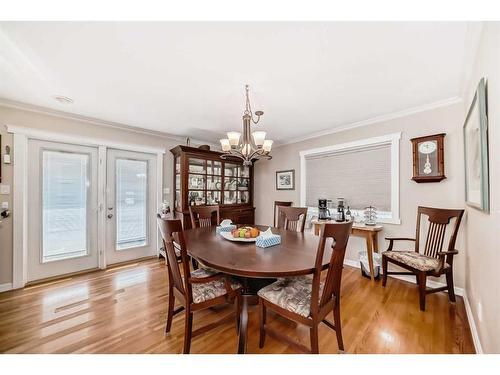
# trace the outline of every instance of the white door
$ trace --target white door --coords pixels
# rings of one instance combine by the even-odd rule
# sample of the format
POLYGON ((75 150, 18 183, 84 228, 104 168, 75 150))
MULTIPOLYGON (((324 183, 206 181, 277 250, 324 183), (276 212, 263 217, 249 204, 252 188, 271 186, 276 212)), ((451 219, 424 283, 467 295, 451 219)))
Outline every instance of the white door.
POLYGON ((97 231, 98 209, 97 182, 98 174, 98 148, 79 146, 44 141, 30 140, 28 144, 28 224, 28 250, 27 271, 28 281, 37 280, 98 267, 97 231))
POLYGON ((156 154, 150 154, 110 149, 107 154, 106 241, 106 264, 112 264, 149 256, 157 254, 157 228, 156 224, 157 198, 156 154))

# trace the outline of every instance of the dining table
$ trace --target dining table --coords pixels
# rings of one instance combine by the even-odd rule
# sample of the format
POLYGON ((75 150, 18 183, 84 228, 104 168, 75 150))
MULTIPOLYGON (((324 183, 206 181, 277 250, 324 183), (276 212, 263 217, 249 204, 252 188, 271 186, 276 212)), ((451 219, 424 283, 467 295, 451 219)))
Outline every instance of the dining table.
MULTIPOLYGON (((270 247, 264 248, 257 247, 255 242, 244 242, 228 240, 216 233, 216 226, 185 230, 184 234, 189 255, 205 266, 238 278, 243 283, 243 294, 238 337, 238 345, 237 352, 241 354, 246 353, 247 345, 248 306, 258 301, 257 293, 260 288, 272 282, 277 278, 312 274, 314 270, 319 238, 312 233, 303 233, 271 227, 272 232, 281 236, 281 243, 270 247)), ((331 257, 332 247, 327 245, 323 258, 323 268, 327 267, 331 257)), ((263 231, 269 226, 253 225, 263 231)))

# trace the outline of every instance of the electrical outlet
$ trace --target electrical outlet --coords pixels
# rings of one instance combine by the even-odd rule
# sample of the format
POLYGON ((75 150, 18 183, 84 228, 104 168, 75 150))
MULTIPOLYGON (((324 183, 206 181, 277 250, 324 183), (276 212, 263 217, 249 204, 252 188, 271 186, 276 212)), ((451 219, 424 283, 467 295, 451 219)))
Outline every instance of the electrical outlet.
POLYGON ((10 194, 10 185, 0 184, 0 194, 5 195, 6 195, 10 194))

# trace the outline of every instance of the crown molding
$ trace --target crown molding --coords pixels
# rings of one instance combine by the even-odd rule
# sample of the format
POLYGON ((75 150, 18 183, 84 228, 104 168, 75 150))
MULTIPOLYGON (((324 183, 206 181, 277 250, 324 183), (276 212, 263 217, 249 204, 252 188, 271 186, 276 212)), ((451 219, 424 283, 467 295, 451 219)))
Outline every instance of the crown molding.
MULTIPOLYGON (((85 122, 90 124, 132 132, 142 134, 149 135, 175 141, 184 144, 188 136, 179 136, 159 131, 151 130, 140 127, 114 122, 72 113, 52 109, 21 102, 15 101, 0 97, 0 106, 32 112, 76 121, 85 122)), ((213 147, 218 147, 218 145, 212 142, 189 137, 194 144, 207 144, 213 147)))
POLYGON ((400 118, 409 116, 414 114, 431 110, 456 104, 462 102, 462 98, 457 96, 424 105, 410 108, 404 110, 391 113, 356 122, 343 125, 302 136, 291 138, 279 143, 274 147, 276 148, 295 143, 332 134, 337 133, 356 128, 400 118))

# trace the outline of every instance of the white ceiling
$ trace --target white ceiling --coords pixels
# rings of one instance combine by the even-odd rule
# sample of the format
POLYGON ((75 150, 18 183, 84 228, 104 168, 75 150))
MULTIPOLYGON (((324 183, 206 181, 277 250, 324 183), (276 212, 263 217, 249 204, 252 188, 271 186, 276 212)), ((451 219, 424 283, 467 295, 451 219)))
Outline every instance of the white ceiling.
POLYGON ((70 22, 2 22, 0 26, 0 97, 7 99, 128 125, 216 142, 225 131, 240 129, 244 100, 244 84, 250 84, 253 109, 265 111, 260 125, 276 142, 284 142, 316 132, 460 96, 464 69, 468 24, 460 22, 433 23, 427 22, 373 23, 361 22, 303 23, 178 23, 70 22), (74 99, 74 104, 60 104, 53 99, 53 95, 64 95, 74 99))

